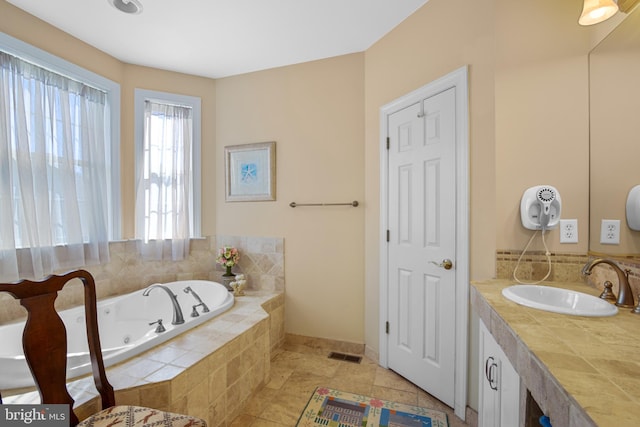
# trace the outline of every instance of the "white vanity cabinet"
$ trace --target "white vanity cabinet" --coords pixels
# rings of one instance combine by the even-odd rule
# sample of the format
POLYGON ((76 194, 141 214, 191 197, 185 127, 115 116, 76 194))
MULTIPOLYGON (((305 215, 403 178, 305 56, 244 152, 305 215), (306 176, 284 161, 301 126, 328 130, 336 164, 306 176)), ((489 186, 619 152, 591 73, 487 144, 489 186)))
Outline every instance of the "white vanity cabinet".
POLYGON ((479 326, 479 357, 480 363, 479 376, 479 406, 478 423, 479 427, 515 427, 520 425, 519 415, 520 387, 520 378, 508 359, 487 328, 481 320, 479 326))

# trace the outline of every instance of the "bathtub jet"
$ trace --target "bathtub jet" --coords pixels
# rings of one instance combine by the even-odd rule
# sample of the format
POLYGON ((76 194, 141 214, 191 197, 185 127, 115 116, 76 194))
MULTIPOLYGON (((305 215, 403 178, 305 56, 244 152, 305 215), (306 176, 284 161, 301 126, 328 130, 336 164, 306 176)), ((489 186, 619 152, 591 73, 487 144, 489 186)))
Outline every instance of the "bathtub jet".
MULTIPOLYGON (((98 319, 100 339, 105 366, 110 366, 130 358, 156 346, 186 331, 207 321, 231 308, 234 303, 233 295, 220 283, 208 281, 188 280, 149 286, 146 297, 139 291, 98 301, 98 319), (190 317, 179 324, 164 325, 165 331, 157 334, 155 327, 148 324, 168 316, 168 302, 164 293, 169 292, 174 295, 179 308, 192 306, 189 302, 192 297, 181 291, 187 287, 191 287, 207 305, 210 311, 197 317, 190 317), (165 292, 149 292, 153 286, 167 288, 165 292)), ((23 353, 21 336, 24 328, 24 322, 0 326, 0 390, 9 390, 17 388, 35 386, 23 353)), ((67 379, 71 379, 91 372, 85 325, 84 306, 58 312, 67 329, 68 347, 67 379)))

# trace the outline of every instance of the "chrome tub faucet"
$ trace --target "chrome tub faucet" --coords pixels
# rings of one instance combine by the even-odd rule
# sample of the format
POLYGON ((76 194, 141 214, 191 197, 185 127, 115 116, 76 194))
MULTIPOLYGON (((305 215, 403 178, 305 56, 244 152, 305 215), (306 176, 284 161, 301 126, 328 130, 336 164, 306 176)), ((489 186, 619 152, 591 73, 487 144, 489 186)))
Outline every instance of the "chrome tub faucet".
POLYGON ((599 264, 606 264, 613 268, 618 277, 618 297, 615 305, 621 307, 627 307, 631 308, 634 307, 634 300, 629 281, 629 276, 630 270, 628 269, 623 270, 612 260, 600 258, 593 260, 586 263, 582 270, 582 275, 590 275, 593 267, 599 264))
POLYGON ((157 288, 163 289, 169 296, 171 300, 173 307, 173 319, 171 323, 175 325, 184 323, 184 319, 182 311, 178 302, 177 297, 170 289, 163 285, 159 284, 155 284, 146 288, 143 293, 143 296, 148 296, 152 289, 157 288))

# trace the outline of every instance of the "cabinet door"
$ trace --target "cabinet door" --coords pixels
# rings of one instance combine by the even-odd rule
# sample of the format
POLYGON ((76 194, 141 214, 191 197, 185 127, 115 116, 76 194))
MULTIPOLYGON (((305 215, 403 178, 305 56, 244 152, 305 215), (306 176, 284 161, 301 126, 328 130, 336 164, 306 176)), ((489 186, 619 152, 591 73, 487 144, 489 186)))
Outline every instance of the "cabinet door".
POLYGON ((500 402, 500 426, 505 427, 520 426, 520 380, 519 376, 500 347, 498 347, 500 354, 500 402))
POLYGON ((484 324, 480 320, 480 334, 479 345, 480 353, 479 410, 479 427, 513 427, 519 425, 519 376, 503 352, 484 324))
POLYGON ((500 426, 500 398, 497 378, 498 374, 498 363, 496 351, 497 345, 482 321, 480 321, 479 335, 479 359, 480 363, 479 370, 479 427, 495 427, 500 426))

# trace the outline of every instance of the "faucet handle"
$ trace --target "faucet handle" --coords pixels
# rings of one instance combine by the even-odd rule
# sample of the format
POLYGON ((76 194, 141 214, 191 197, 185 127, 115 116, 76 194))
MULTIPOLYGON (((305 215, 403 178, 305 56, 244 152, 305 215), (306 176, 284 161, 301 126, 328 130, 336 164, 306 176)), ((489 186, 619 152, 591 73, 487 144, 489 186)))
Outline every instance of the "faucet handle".
POLYGON ((613 284, 609 281, 608 280, 604 282, 604 289, 600 295, 600 298, 603 299, 610 301, 616 301, 616 297, 612 290, 613 284))
POLYGON ((632 313, 635 314, 640 314, 640 293, 638 296, 638 302, 634 309, 630 312, 632 313))
POLYGON ((192 310, 191 317, 198 317, 199 315, 198 310, 197 312, 197 307, 203 304, 197 304, 192 306, 192 310))
POLYGON ((156 324, 158 325, 155 330, 156 333, 161 333, 166 331, 162 323, 163 321, 162 319, 158 319, 157 321, 149 323, 150 326, 156 324))

